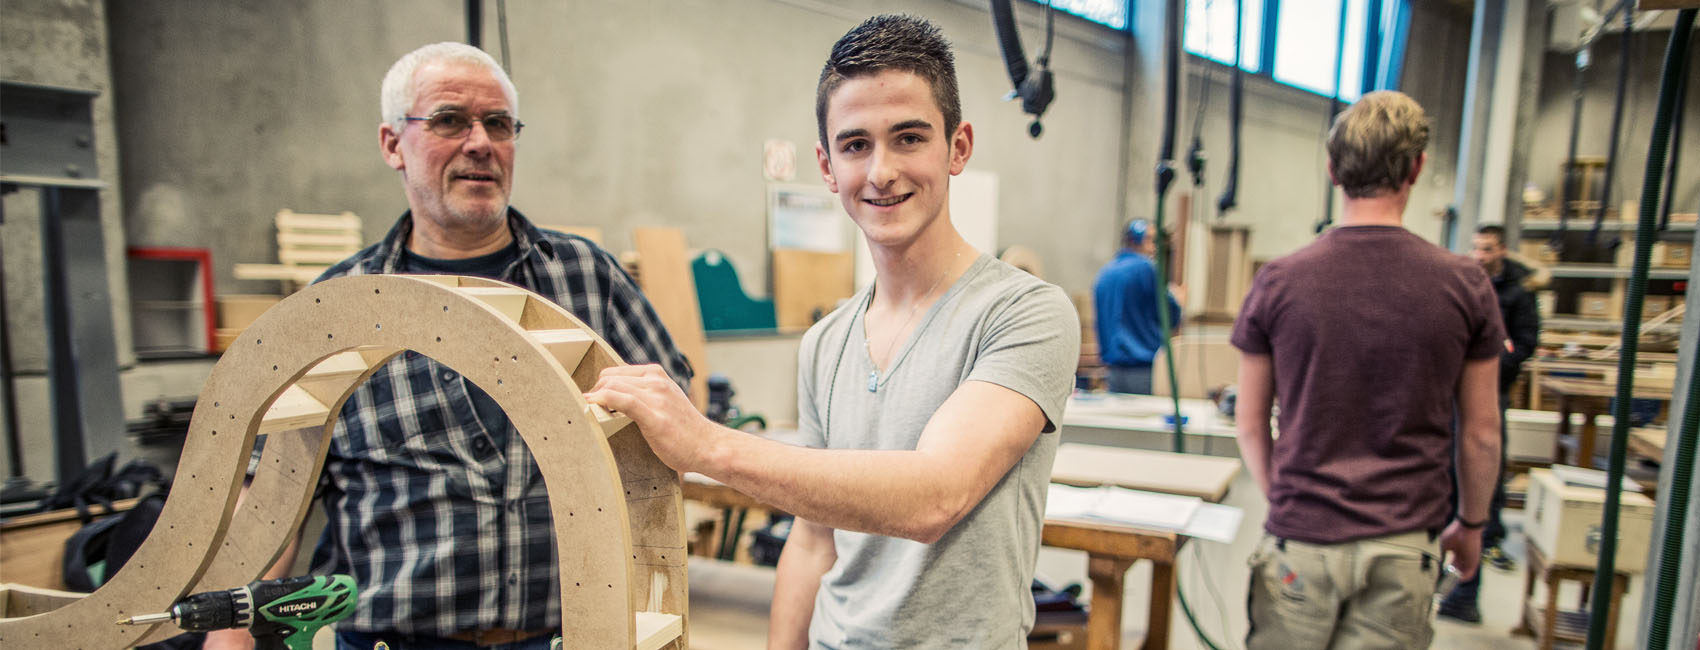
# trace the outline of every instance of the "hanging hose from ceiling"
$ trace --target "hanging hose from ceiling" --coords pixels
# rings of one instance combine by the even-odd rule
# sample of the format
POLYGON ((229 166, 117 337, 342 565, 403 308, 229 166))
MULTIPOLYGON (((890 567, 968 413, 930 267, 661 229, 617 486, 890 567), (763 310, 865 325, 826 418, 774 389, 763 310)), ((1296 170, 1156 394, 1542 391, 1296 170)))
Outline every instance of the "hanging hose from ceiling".
POLYGON ((1683 136, 1690 59, 1684 59, 1679 73, 1673 124, 1670 141, 1673 145, 1670 151, 1669 167, 1666 174, 1666 186, 1660 211, 1658 230, 1663 231, 1668 230, 1671 210, 1676 198, 1676 186, 1679 175, 1683 136))
POLYGON ((1166 71, 1164 105, 1164 120, 1155 180, 1156 197, 1155 224, 1159 244, 1156 248, 1157 285, 1153 294, 1156 301, 1173 410, 1172 452, 1185 453, 1182 413, 1179 400, 1179 391, 1171 332, 1173 325, 1168 304, 1167 246, 1165 224, 1165 208, 1167 192, 1176 175, 1173 163, 1178 115, 1180 60, 1182 54, 1180 29, 1182 18, 1181 0, 1166 0, 1164 53, 1166 71))
POLYGON ((1029 126, 1029 135, 1036 140, 1042 133, 1041 117, 1055 97, 1053 75, 1049 65, 1054 37, 1054 9, 1050 0, 1046 1, 1046 33, 1044 50, 1036 61, 1035 69, 1030 69, 1026 60, 1010 0, 991 0, 990 7, 995 31, 1007 72, 1014 87, 1005 100, 1020 98, 1024 112, 1033 116, 1033 121, 1029 126))
POLYGON ((1235 0, 1235 29, 1232 71, 1229 102, 1229 156, 1226 185, 1217 202, 1218 219, 1224 217, 1227 212, 1237 207, 1237 191, 1239 176, 1239 165, 1241 150, 1241 131, 1243 123, 1243 73, 1240 56, 1243 45, 1244 0, 1235 0))
MULTIPOLYGON (((1696 9, 1680 10, 1666 49, 1656 113, 1646 161, 1632 267, 1625 304, 1617 382, 1612 411, 1614 419, 1604 507, 1594 585, 1604 585, 1614 577, 1618 537, 1620 500, 1629 428, 1629 415, 1642 310, 1654 237, 1655 220, 1676 100, 1674 91, 1685 60, 1696 9)), ((1587 644, 1588 650, 1599 650, 1612 640, 1606 639, 1607 620, 1613 607, 1611 589, 1593 589, 1587 644)), ((1664 568, 1680 564, 1680 528, 1667 532, 1661 554, 1661 575, 1656 596, 1663 596, 1675 586, 1666 584, 1664 568), (1679 545, 1670 546, 1674 535, 1679 545)), ((1662 603, 1665 630, 1672 602, 1667 598, 1655 600, 1653 629, 1658 629, 1662 603)), ((1692 446, 1695 423, 1685 416, 1681 438, 1692 446)), ((1652 638, 1650 648, 1663 648, 1667 633, 1652 638)), ((1687 484, 1672 486, 1673 490, 1681 489, 1685 501, 1687 484)), ((1693 412, 1695 403, 1685 404, 1685 411, 1693 412)), ((1695 391, 1691 375, 1690 393, 1695 391)))
POLYGON ((1555 251, 1562 251, 1573 186, 1579 188, 1581 177, 1576 164, 1583 105, 1583 93, 1585 73, 1590 64, 1590 52, 1588 43, 1584 43, 1576 53, 1575 66, 1572 88, 1572 117, 1563 176, 1559 182, 1558 195, 1558 225, 1549 238, 1548 247, 1555 251))
POLYGON ((1611 192, 1615 177, 1624 104, 1627 92, 1627 82, 1630 70, 1633 40, 1632 36, 1634 12, 1626 10, 1622 12, 1623 25, 1617 93, 1614 102, 1612 122, 1604 180, 1592 228, 1587 237, 1587 242, 1593 245, 1597 240, 1610 202, 1611 192))

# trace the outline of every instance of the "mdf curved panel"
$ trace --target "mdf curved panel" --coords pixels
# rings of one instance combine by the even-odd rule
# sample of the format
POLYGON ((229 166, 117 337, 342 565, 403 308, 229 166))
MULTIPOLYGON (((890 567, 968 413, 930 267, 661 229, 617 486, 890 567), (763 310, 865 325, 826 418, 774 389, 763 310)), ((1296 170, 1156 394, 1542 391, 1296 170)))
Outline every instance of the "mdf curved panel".
POLYGON ((106 623, 121 617, 164 610, 186 594, 241 585, 257 578, 275 561, 305 516, 341 406, 358 385, 406 350, 423 354, 462 374, 496 400, 535 456, 550 496, 561 575, 561 605, 566 648, 687 647, 685 543, 678 475, 658 460, 630 421, 587 404, 582 396, 604 368, 623 363, 610 346, 564 309, 523 289, 488 280, 450 276, 353 276, 319 283, 290 297, 259 318, 225 354, 202 390, 173 488, 155 530, 121 572, 95 593, 45 614, 0 620, 0 645, 24 648, 122 648, 176 633, 167 625, 155 630, 106 623), (257 433, 270 436, 240 512, 232 513, 257 433))

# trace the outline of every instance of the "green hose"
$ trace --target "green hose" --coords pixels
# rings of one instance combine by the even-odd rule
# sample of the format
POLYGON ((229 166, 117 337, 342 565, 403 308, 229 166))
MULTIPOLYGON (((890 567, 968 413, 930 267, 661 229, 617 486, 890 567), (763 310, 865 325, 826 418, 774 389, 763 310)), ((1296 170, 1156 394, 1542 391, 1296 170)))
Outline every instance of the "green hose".
MULTIPOLYGON (((1672 469, 1670 487, 1665 494, 1667 518, 1659 555, 1657 578, 1653 591, 1654 600, 1647 630, 1647 650, 1665 650, 1669 641, 1672 608, 1680 581, 1686 518, 1696 450, 1696 434, 1700 429, 1700 382, 1695 381, 1695 372, 1700 371, 1700 350, 1690 357, 1688 394, 1678 435, 1675 465, 1672 469)), ((1649 151, 1642 195, 1638 229, 1637 256, 1642 254, 1640 239, 1654 221, 1659 201, 1658 196, 1676 98, 1673 88, 1680 88, 1687 55, 1688 41, 1697 10, 1686 9, 1679 12, 1665 55, 1658 105, 1649 151)), ((1608 519, 1612 527, 1606 530, 1606 541, 1615 543, 1616 491, 1608 491, 1608 519)), ((1589 638, 1589 649, 1597 648, 1593 626, 1600 622, 1603 609, 1596 594, 1589 638)), ((1620 441, 1613 439, 1613 467, 1621 467, 1620 441)), ((1614 437, 1623 426, 1614 423, 1614 437)), ((1607 558, 1602 544, 1602 565, 1607 558)))
MULTIPOLYGON (((1629 416, 1643 303, 1647 282, 1651 250, 1656 234, 1656 219, 1675 100, 1673 92, 1682 63, 1686 59, 1689 34, 1693 25, 1695 9, 1680 11, 1667 47, 1656 114, 1649 146, 1639 212, 1633 264, 1624 311, 1617 385, 1613 409, 1614 422, 1598 561, 1594 578, 1596 586, 1607 584, 1614 578, 1620 498, 1629 429, 1629 416)), ((1601 650, 1610 640, 1604 638, 1614 590, 1601 587, 1592 590, 1587 650, 1601 650)), ((1656 608, 1652 618, 1660 618, 1656 608)))

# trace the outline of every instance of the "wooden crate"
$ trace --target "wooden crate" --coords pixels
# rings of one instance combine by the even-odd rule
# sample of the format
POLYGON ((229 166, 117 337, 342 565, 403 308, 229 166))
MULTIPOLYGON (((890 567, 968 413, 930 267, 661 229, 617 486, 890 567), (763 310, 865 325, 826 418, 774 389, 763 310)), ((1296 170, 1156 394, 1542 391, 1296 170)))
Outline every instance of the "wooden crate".
POLYGON ((1611 318, 1615 310, 1612 305, 1612 294, 1608 292, 1579 292, 1577 300, 1577 315, 1586 318, 1611 318))

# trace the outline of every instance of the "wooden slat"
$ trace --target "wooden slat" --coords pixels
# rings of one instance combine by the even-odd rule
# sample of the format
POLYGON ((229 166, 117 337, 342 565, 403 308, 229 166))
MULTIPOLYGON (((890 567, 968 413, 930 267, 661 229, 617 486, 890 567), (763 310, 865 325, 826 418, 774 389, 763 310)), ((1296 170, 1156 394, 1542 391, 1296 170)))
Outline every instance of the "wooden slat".
POLYGON ((329 404, 340 398, 352 383, 368 370, 370 366, 360 352, 348 351, 328 358, 308 371, 295 385, 300 388, 322 403, 329 404))
POLYGON ((593 343, 593 339, 585 331, 574 329, 533 331, 528 334, 536 340, 557 359, 564 369, 571 373, 579 364, 593 343))
POLYGON ((629 417, 616 412, 611 412, 598 405, 593 404, 588 407, 589 416, 595 419, 606 435, 611 436, 633 422, 629 417))
POLYGON ((341 250, 358 251, 362 242, 362 237, 358 232, 338 233, 308 232, 299 232, 291 231, 278 233, 277 239, 280 246, 293 247, 335 247, 341 250))
POLYGON ((288 210, 284 210, 279 212, 275 219, 275 224, 280 231, 305 229, 316 230, 352 230, 359 231, 362 226, 361 219, 351 212, 344 212, 337 215, 298 213, 288 210))
POLYGON ((0 584, 0 618, 19 618, 53 611, 63 606, 84 598, 87 594, 49 589, 12 583, 0 584))
POLYGON ((706 380, 709 371, 706 359, 706 343, 694 279, 692 275, 683 232, 675 228, 648 228, 634 228, 633 238, 641 263, 640 287, 662 321, 677 348, 685 355, 695 372, 689 391, 694 405, 700 410, 706 409, 707 400, 706 380))
POLYGON ((339 250, 332 250, 328 251, 305 249, 284 248, 278 251, 279 261, 285 264, 293 265, 304 264, 321 264, 330 265, 341 261, 349 256, 350 252, 339 250))
POLYGON ((310 283, 324 273, 330 265, 316 266, 306 266, 279 264, 262 264, 240 263, 234 266, 233 273, 236 278, 248 280, 280 280, 297 282, 303 284, 310 283))
POLYGON ((302 388, 292 385, 273 404, 262 419, 258 434, 266 434, 315 426, 321 426, 327 421, 331 414, 328 407, 302 388))
POLYGON ((518 323, 524 310, 527 292, 519 289, 492 287, 465 287, 458 290, 464 294, 470 296, 494 308, 509 320, 518 323))
POLYGON ((839 300, 849 297, 854 293, 854 255, 850 253, 827 253, 803 250, 776 249, 772 250, 775 313, 778 327, 783 330, 804 330, 815 323, 815 313, 824 316, 835 308, 839 300))
POLYGON ((1077 443, 1066 443, 1058 446, 1051 476, 1051 482, 1088 487, 1106 485, 1187 496, 1194 496, 1213 502, 1221 500, 1242 464, 1234 459, 1189 454, 1127 449, 1077 443))
POLYGON ((679 637, 683 628, 681 617, 676 615, 653 612, 635 612, 636 637, 635 650, 658 650, 679 637))

